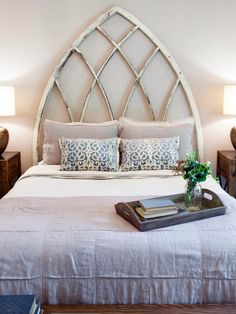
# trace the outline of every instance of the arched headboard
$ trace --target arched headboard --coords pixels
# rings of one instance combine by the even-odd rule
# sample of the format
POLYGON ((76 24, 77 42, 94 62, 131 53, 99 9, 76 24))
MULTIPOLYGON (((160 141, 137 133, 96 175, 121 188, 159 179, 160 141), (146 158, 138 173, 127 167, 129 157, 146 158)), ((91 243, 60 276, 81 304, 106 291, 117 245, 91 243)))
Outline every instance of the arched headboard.
POLYGON ((122 116, 132 117, 142 121, 153 120, 170 121, 193 116, 195 123, 195 144, 200 160, 203 160, 203 141, 201 125, 197 107, 190 88, 185 78, 174 59, 166 48, 152 32, 136 18, 122 8, 113 7, 87 28, 72 45, 56 67, 49 80, 45 89, 39 106, 34 129, 33 144, 33 160, 35 164, 41 159, 42 153, 43 135, 42 128, 43 122, 46 118, 64 122, 75 121, 98 122, 116 119, 122 116))

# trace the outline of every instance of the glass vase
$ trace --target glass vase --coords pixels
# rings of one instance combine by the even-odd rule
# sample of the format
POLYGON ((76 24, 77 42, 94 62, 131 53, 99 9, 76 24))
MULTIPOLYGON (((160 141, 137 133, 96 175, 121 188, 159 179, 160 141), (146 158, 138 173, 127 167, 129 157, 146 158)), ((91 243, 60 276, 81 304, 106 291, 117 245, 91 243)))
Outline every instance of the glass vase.
POLYGON ((187 210, 192 212, 201 210, 202 206, 202 189, 200 184, 198 182, 193 188, 189 190, 188 187, 188 183, 186 184, 185 199, 185 205, 187 210))

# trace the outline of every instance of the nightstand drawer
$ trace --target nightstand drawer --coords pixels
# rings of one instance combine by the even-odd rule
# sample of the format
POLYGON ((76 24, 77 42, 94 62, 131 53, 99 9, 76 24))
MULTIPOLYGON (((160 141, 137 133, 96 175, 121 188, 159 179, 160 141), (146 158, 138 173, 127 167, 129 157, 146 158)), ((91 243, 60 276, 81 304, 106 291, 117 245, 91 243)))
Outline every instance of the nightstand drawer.
POLYGON ((15 155, 12 159, 9 160, 9 172, 10 176, 11 176, 19 172, 20 166, 20 154, 15 155))
POLYGON ((217 154, 217 176, 219 176, 219 180, 222 187, 227 190, 228 193, 232 196, 236 196, 236 152, 234 151, 218 151, 217 154))
POLYGON ((4 152, 0 157, 0 197, 3 197, 13 186, 21 174, 21 160, 20 153, 18 152, 4 152))
POLYGON ((218 166, 220 170, 221 173, 227 175, 230 173, 229 160, 225 158, 224 157, 223 155, 222 158, 221 157, 218 161, 218 166))

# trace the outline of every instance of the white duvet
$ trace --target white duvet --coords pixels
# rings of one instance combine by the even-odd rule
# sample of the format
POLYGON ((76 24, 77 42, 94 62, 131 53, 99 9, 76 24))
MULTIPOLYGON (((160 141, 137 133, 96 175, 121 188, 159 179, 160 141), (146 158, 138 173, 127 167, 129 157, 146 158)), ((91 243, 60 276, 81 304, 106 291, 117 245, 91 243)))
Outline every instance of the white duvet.
MULTIPOLYGON (((184 193, 185 181, 179 176, 173 176, 173 172, 169 170, 143 171, 117 172, 75 171, 60 171, 60 165, 40 165, 29 168, 16 184, 12 190, 8 193, 6 197, 30 196, 39 197, 60 197, 95 196, 133 196, 136 198, 141 195, 146 196, 160 196, 180 193, 184 193)), ((208 188, 219 193, 224 193, 218 183, 210 176, 207 181, 202 184, 202 187, 208 188)))
POLYGON ((236 201, 222 190, 213 178, 208 178, 203 187, 213 190, 227 207, 226 215, 141 233, 115 213, 114 204, 120 201, 133 200, 146 197, 183 193, 185 182, 180 176, 173 176, 171 172, 141 172, 120 174, 108 173, 61 173, 58 166, 49 166, 41 165, 29 169, 0 203, 0 292, 8 294, 21 293, 33 293, 44 303, 130 304, 139 303, 209 303, 236 302, 236 201))

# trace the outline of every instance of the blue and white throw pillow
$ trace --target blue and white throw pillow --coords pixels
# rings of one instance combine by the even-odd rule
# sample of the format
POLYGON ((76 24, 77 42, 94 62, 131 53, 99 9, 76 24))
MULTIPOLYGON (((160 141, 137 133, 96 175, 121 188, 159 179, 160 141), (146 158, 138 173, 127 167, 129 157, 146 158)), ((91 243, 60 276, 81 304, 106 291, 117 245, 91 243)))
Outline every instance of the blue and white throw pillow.
POLYGON ((61 151, 61 170, 68 171, 117 171, 119 166, 119 138, 97 139, 84 139, 80 138, 75 139, 71 139, 59 137, 59 143, 61 151))
POLYGON ((121 139, 120 146, 122 158, 121 167, 122 171, 151 170, 164 169, 171 169, 176 163, 179 158, 178 152, 179 142, 179 137, 172 137, 168 138, 159 138, 137 139, 121 139))

